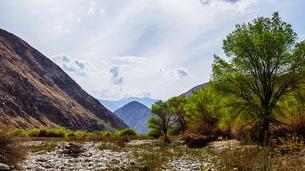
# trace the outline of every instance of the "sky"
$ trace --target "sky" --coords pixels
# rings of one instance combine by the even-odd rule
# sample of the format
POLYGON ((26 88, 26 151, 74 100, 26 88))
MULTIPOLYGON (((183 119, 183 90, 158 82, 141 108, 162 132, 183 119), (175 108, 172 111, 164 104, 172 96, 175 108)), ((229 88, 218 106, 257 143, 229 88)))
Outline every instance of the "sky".
POLYGON ((165 100, 173 96, 179 95, 197 85, 209 81, 214 53, 223 56, 222 43, 225 36, 233 30, 235 25, 248 22, 260 16, 270 17, 274 11, 278 11, 283 20, 291 24, 298 35, 300 40, 305 39, 304 0, 71 0, 67 1, 59 0, 1 0, 0 5, 0 27, 19 36, 48 57, 61 67, 89 93, 98 99, 111 100, 132 96, 137 97, 148 97, 165 100))

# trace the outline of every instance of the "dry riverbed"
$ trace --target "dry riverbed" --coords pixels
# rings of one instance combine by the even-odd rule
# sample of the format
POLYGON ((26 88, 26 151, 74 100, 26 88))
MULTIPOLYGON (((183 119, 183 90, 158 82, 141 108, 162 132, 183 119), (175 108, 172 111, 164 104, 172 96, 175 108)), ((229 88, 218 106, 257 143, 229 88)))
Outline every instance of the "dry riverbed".
POLYGON ((181 144, 176 144, 165 146, 153 140, 134 140, 127 143, 122 143, 118 144, 109 142, 89 142, 75 143, 63 142, 41 141, 29 141, 24 143, 31 151, 27 159, 22 166, 24 170, 47 170, 51 171, 56 170, 136 170, 165 170, 172 171, 211 170, 215 170, 215 164, 218 161, 211 151, 207 148, 190 149, 181 144))

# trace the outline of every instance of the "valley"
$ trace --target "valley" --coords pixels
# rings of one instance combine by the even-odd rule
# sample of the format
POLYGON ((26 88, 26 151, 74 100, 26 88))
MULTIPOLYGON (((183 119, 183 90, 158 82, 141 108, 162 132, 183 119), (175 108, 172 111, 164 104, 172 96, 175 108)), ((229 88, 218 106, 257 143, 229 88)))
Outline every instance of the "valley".
MULTIPOLYGON (((146 1, 93 1, 89 4, 85 1, 70 2, 52 1, 0 1, 0 14, 7 16, 0 24, 0 171, 180 171, 305 171, 305 53, 304 26, 297 22, 286 16, 296 10, 276 12, 265 14, 266 9, 260 6, 290 7, 281 2, 233 0, 189 1, 154 1, 154 5, 146 1), (16 13, 11 13, 11 9, 19 9, 19 2, 22 9, 16 13), (27 10, 28 15, 21 16, 27 10), (295 29, 288 21, 296 25, 295 29), (15 18, 13 25, 10 18, 15 18), (259 13, 257 8, 265 12, 259 13), (32 45, 39 47, 40 51, 32 45)), ((289 1, 300 12, 301 1, 289 1)))

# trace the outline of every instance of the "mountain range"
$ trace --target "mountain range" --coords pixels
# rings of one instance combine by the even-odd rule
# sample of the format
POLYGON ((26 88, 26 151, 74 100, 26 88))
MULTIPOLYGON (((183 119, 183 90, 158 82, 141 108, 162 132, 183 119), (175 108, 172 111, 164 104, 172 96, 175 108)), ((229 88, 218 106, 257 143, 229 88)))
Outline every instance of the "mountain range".
POLYGON ((160 100, 150 98, 148 97, 127 97, 117 100, 100 100, 101 103, 108 109, 112 111, 115 111, 125 105, 133 101, 136 101, 141 103, 145 105, 146 107, 151 108, 152 104, 160 100))
POLYGON ((132 101, 115 111, 114 113, 123 120, 124 120, 127 125, 131 128, 142 134, 146 134, 148 131, 147 125, 147 121, 152 115, 150 108, 149 108, 141 103, 136 101, 132 101))
POLYGON ((8 127, 23 128, 46 127, 63 127, 73 129, 96 130, 111 130, 127 128, 127 126, 123 121, 106 108, 97 100, 91 96, 86 92, 58 66, 44 55, 17 36, 4 30, 0 29, 0 124, 8 127))

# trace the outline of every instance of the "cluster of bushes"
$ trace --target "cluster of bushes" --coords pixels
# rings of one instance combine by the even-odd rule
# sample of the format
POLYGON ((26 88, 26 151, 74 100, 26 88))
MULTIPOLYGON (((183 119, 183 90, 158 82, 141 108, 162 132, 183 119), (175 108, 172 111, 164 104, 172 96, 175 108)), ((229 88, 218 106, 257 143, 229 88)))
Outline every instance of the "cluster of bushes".
POLYGON ((64 129, 36 129, 28 130, 18 129, 14 130, 12 134, 13 136, 26 137, 56 137, 60 138, 65 137, 98 137, 123 136, 136 136, 138 135, 134 130, 130 128, 127 128, 122 130, 118 130, 113 134, 112 132, 108 131, 91 131, 93 132, 87 131, 76 131, 64 129))

